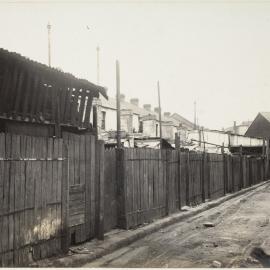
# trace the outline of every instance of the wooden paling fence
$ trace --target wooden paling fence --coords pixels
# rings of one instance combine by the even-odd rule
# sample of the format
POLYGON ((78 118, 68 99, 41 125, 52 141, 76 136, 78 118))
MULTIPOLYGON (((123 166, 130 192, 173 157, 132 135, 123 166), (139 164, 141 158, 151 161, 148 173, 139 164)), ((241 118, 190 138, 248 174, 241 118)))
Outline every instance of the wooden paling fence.
MULTIPOLYGON (((192 206, 200 204, 206 200, 219 198, 223 196, 227 193, 235 192, 260 182, 266 180, 265 163, 265 159, 261 157, 246 157, 238 155, 226 155, 203 153, 185 153, 175 150, 135 149, 128 148, 116 150, 116 172, 108 177, 117 185, 117 192, 110 193, 109 201, 118 202, 118 216, 117 223, 119 227, 127 229, 136 227, 142 224, 151 222, 155 219, 160 218, 180 210, 184 205, 192 206), (115 176, 117 180, 115 183, 115 176)), ((105 154, 109 160, 105 159, 105 176, 109 175, 111 171, 111 165, 107 167, 106 163, 113 161, 109 157, 113 150, 107 151, 106 149, 105 154)))
POLYGON ((67 251, 68 243, 67 227, 68 221, 68 209, 67 200, 68 196, 67 169, 67 154, 64 148, 62 139, 48 139, 6 134, 1 133, 0 136, 0 244, 0 265, 4 266, 21 265, 26 265, 33 260, 44 258, 63 251, 67 251))
POLYGON ((100 167, 104 165, 104 157, 100 155, 104 152, 104 143, 101 141, 97 141, 95 135, 81 135, 65 132, 63 134, 63 139, 68 148, 69 170, 68 168, 69 176, 69 226, 70 240, 72 244, 80 243, 89 239, 93 238, 103 231, 100 221, 104 205, 104 198, 99 196, 101 190, 104 197, 104 183, 102 182, 104 169, 100 167))
POLYGON ((136 149, 129 148, 104 150, 104 142, 89 134, 80 135, 64 132, 63 139, 26 136, 0 133, 0 266, 18 266, 29 265, 30 262, 67 251, 70 245, 80 243, 94 238, 103 239, 105 233, 115 228, 129 229, 151 222, 156 219, 170 215, 180 210, 185 206, 195 206, 210 199, 214 199, 264 181, 270 173, 265 171, 268 167, 263 157, 248 157, 237 155, 224 155, 200 153, 188 153, 174 150, 136 149))

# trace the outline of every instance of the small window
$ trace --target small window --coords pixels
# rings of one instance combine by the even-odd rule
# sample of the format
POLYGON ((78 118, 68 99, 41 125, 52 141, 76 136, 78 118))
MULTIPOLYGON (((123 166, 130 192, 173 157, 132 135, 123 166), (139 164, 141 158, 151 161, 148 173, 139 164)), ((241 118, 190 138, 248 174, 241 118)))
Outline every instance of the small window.
POLYGON ((102 111, 101 127, 101 129, 105 130, 106 125, 105 124, 106 112, 104 111, 102 111))
POLYGON ((139 124, 139 133, 143 133, 143 121, 140 121, 139 124))

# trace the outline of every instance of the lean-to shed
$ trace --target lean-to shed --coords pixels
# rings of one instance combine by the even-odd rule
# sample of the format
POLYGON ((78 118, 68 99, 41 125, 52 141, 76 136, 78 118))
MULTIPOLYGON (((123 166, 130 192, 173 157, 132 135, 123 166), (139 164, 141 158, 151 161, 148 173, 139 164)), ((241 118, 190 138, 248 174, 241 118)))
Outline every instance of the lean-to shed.
POLYGON ((53 135, 60 136, 62 130, 82 131, 95 132, 93 128, 93 119, 91 115, 93 99, 102 95, 107 98, 106 90, 102 87, 96 85, 86 80, 80 79, 70 74, 37 62, 31 60, 16 53, 1 49, 0 51, 0 131, 5 132, 21 133, 28 135, 49 136, 53 135))

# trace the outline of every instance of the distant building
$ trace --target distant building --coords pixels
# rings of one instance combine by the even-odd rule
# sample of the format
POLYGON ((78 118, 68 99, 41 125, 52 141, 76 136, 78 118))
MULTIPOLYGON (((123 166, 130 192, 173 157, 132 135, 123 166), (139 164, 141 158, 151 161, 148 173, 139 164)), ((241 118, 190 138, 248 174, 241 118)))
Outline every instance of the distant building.
MULTIPOLYGON (((152 111, 151 104, 144 104, 141 108, 139 105, 139 99, 135 98, 131 98, 129 102, 125 100, 125 97, 122 93, 120 97, 121 117, 121 129, 127 136, 135 138, 160 138, 159 117, 159 108, 155 108, 152 111)), ((116 99, 109 97, 108 100, 102 97, 96 101, 97 109, 97 123, 98 133, 100 137, 106 140, 106 137, 110 137, 110 133, 116 130, 116 116, 117 112, 116 103, 116 99)), ((161 119, 162 121, 162 137, 170 142, 174 142, 175 133, 180 131, 181 129, 192 128, 193 124, 181 116, 177 114, 172 115, 168 112, 164 112, 161 119)))
POLYGON ((265 138, 270 138, 270 112, 259 112, 258 114, 249 127, 245 134, 247 136, 265 138))
POLYGON ((245 135, 245 134, 252 122, 253 121, 244 121, 240 124, 238 124, 237 126, 236 121, 234 121, 234 125, 230 127, 224 129, 226 130, 223 130, 226 132, 230 132, 234 134, 241 135, 245 135))

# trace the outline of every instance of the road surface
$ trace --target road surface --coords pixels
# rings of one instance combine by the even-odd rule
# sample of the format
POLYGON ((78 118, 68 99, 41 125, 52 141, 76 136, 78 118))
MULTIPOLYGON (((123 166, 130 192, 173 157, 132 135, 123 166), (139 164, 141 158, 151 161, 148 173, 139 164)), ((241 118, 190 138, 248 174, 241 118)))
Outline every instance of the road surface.
POLYGON ((261 247, 262 244, 269 243, 270 233, 270 227, 269 223, 270 213, 270 182, 255 190, 228 201, 217 207, 204 212, 198 215, 165 228, 142 239, 137 241, 130 245, 85 265, 85 267, 180 267, 270 267, 270 258, 261 247))

